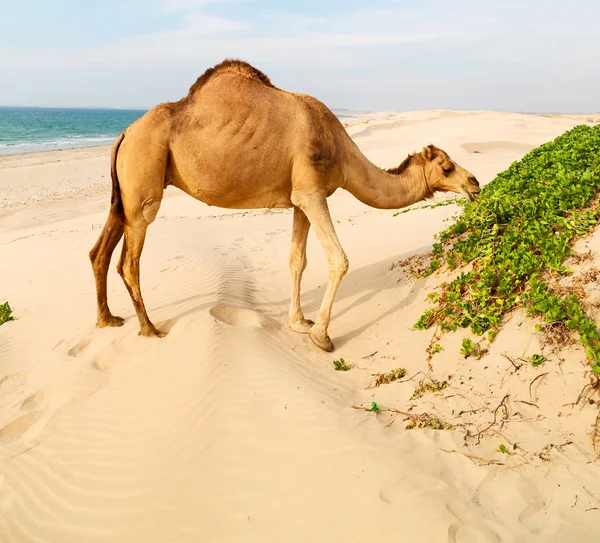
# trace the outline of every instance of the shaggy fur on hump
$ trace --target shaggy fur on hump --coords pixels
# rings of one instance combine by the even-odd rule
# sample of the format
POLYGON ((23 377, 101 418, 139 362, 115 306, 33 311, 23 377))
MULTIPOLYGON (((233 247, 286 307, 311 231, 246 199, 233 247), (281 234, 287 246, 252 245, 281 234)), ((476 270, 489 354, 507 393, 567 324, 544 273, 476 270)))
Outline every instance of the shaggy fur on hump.
POLYGON ((239 75, 246 78, 253 79, 269 87, 275 88, 268 77, 262 72, 244 61, 232 59, 227 59, 213 67, 206 70, 189 89, 188 96, 191 97, 203 87, 209 80, 213 76, 218 73, 227 72, 239 75))

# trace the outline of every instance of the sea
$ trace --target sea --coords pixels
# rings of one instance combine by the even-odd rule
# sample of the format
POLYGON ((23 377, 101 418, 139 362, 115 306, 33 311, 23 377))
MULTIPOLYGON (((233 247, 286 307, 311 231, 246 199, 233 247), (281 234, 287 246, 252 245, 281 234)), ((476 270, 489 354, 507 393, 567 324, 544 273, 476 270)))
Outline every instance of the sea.
POLYGON ((146 112, 146 110, 118 109, 31 107, 0 107, 0 155, 56 149, 100 145, 111 144, 119 133, 146 112))
MULTIPOLYGON (((79 147, 111 144, 118 135, 129 125, 144 114, 148 110, 119 109, 34 107, 0 107, 0 155, 79 147)), ((344 114, 338 118, 347 118, 352 115, 344 114)))

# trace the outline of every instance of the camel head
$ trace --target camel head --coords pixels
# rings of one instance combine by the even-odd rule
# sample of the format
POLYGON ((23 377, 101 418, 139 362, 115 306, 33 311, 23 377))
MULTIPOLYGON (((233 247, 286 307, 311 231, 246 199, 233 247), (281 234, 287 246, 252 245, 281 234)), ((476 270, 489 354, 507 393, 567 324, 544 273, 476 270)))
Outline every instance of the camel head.
POLYGON ((421 151, 420 156, 423 166, 425 178, 429 191, 432 193, 436 191, 445 192, 452 192, 466 195, 472 202, 481 189, 478 182, 474 175, 453 161, 447 153, 433 145, 429 145, 421 151))

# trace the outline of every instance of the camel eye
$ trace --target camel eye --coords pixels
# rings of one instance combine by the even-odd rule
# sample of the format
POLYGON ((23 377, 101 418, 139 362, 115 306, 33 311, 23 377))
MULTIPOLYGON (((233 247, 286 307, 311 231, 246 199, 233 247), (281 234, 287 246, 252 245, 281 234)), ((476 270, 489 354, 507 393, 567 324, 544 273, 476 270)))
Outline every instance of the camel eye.
POLYGON ((450 174, 452 172, 453 168, 450 166, 445 165, 441 167, 443 168, 442 169, 445 174, 450 174))

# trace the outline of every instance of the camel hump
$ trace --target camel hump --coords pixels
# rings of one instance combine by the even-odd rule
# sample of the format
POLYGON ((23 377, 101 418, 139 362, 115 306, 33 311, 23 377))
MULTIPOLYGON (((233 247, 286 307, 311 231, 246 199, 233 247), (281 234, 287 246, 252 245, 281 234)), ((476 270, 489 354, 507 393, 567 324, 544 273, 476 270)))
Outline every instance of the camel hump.
POLYGON ((267 75, 262 72, 245 61, 233 59, 227 59, 213 67, 206 70, 190 88, 188 95, 190 98, 196 93, 212 78, 224 73, 231 74, 248 79, 254 80, 268 87, 276 88, 272 83, 267 75))

